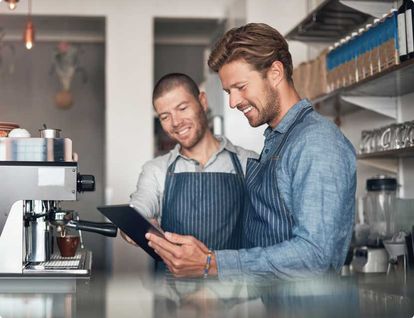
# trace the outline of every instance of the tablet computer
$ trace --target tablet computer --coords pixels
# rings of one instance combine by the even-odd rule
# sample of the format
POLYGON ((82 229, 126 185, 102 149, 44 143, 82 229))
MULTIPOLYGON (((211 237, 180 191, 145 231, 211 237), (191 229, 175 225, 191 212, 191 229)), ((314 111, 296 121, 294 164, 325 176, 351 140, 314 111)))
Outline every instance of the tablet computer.
POLYGON ((152 248, 148 246, 148 241, 144 236, 148 232, 164 237, 164 234, 161 228, 153 224, 132 205, 126 204, 122 205, 116 205, 100 206, 96 208, 119 228, 151 256, 156 260, 161 260, 158 254, 156 254, 152 248))

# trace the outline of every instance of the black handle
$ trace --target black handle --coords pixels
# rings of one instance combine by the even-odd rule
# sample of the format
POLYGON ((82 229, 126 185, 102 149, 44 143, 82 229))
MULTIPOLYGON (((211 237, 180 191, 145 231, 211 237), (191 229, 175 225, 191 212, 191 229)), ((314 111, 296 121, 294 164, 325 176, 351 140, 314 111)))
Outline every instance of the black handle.
POLYGON ((72 224, 75 225, 75 229, 85 231, 97 233, 105 236, 112 237, 116 237, 117 235, 117 228, 114 224, 110 223, 102 223, 96 222, 84 221, 78 220, 80 221, 71 221, 72 224))
POLYGON ((95 191, 95 179, 93 175, 88 175, 78 174, 77 177, 77 192, 81 193, 82 192, 91 192, 95 191))

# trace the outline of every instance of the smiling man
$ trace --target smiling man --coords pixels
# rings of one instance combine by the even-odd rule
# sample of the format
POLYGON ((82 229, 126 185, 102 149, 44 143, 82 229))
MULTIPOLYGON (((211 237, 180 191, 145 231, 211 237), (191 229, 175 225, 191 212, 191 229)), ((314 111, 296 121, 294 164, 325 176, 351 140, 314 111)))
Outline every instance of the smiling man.
POLYGON ((229 31, 220 39, 211 53, 208 63, 211 69, 218 73, 224 90, 228 93, 230 107, 241 111, 252 127, 267 125, 264 147, 259 160, 248 160, 245 185, 252 205, 245 217, 244 228, 245 249, 233 250, 214 250, 210 256, 209 247, 192 237, 166 233, 166 240, 147 234, 150 246, 160 255, 173 273, 179 277, 187 276, 200 277, 206 274, 224 279, 237 280, 244 277, 256 279, 287 279, 317 276, 332 271, 339 271, 345 260, 351 237, 354 215, 356 176, 355 152, 351 144, 334 124, 316 113, 308 99, 301 99, 295 89, 292 77, 292 61, 287 42, 279 32, 266 24, 252 23, 229 31))
MULTIPOLYGON (((207 112, 208 107, 206 93, 200 92, 195 82, 185 74, 174 73, 163 76, 155 86, 153 92, 153 105, 163 129, 177 144, 175 148, 165 155, 156 158, 146 163, 139 177, 136 190, 131 196, 131 202, 142 214, 160 223, 165 231, 192 235, 208 246, 215 249, 236 249, 241 247, 242 227, 242 214, 244 210, 245 192, 244 176, 248 158, 257 158, 257 154, 234 145, 223 136, 214 136, 208 127, 207 112)), ((132 243, 130 239, 123 235, 126 240, 132 243)))

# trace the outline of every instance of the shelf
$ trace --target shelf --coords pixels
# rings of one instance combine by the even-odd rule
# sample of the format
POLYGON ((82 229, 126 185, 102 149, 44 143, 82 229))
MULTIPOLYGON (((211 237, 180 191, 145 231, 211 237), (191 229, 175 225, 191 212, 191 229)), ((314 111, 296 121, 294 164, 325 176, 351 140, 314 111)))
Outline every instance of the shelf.
POLYGON ((343 88, 343 94, 350 96, 366 96, 389 97, 395 97, 405 95, 414 92, 414 58, 397 65, 395 65, 383 71, 350 86, 343 88))
MULTIPOLYGON (((414 59, 412 59, 391 67, 383 71, 344 88, 338 89, 328 94, 317 97, 312 101, 315 106, 320 109, 322 114, 328 114, 332 112, 335 104, 339 104, 343 108, 342 115, 358 109, 357 106, 370 109, 374 111, 376 110, 369 106, 366 107, 354 104, 354 107, 351 107, 353 98, 346 97, 354 97, 375 98, 376 103, 382 97, 386 103, 388 98, 392 98, 412 93, 414 93, 414 59)), ((378 111, 394 119, 393 111, 383 112, 379 108, 378 111)))
POLYGON ((357 155, 357 159, 362 163, 367 165, 373 167, 389 172, 397 174, 399 169, 399 158, 414 158, 414 147, 406 147, 406 148, 384 151, 374 153, 362 154, 357 155))
POLYGON ((289 32, 285 36, 287 40, 292 40, 306 42, 329 43, 333 43, 337 41, 368 23, 372 21, 374 17, 381 17, 383 13, 387 13, 393 6, 393 0, 325 0, 308 15, 296 26, 289 32))
POLYGON ((396 158, 406 158, 413 157, 414 159, 414 145, 413 147, 409 147, 398 149, 391 150, 372 153, 362 154, 357 155, 358 160, 359 159, 380 159, 385 158, 383 159, 396 158))
POLYGON ((391 158, 393 159, 387 158, 382 158, 378 159, 359 159, 359 162, 366 165, 370 167, 372 167, 385 171, 389 173, 398 174, 398 169, 399 165, 398 160, 397 158, 391 158))
POLYGON ((322 96, 316 99, 312 100, 312 102, 316 111, 325 116, 332 117, 342 116, 357 111, 361 108, 344 100, 342 100, 338 92, 334 92, 327 95, 322 96))
POLYGON ((339 0, 327 0, 323 2, 285 36, 287 40, 293 40, 305 42, 309 42, 332 43, 347 35, 352 31, 356 30, 372 18, 372 16, 342 4, 339 0))

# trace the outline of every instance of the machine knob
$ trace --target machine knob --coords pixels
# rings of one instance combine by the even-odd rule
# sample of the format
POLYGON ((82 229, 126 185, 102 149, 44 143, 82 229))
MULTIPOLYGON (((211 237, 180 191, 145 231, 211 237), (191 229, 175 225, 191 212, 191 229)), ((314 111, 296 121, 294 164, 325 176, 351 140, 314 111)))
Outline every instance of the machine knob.
POLYGON ((80 192, 90 192, 95 191, 95 179, 93 175, 86 175, 78 174, 77 177, 77 191, 80 192))

